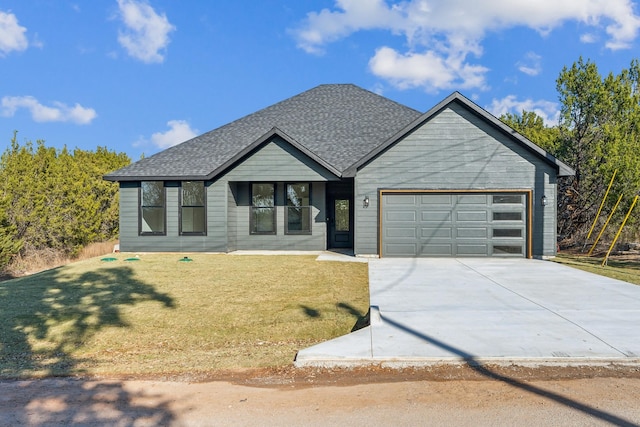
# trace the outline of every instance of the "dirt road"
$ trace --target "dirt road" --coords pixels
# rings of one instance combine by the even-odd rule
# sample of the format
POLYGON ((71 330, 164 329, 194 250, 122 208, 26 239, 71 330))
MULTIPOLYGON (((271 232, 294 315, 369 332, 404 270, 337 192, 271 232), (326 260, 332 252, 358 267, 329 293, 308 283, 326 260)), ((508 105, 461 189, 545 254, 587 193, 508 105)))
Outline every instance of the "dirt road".
POLYGON ((449 367, 419 371, 388 371, 384 370, 334 371, 295 370, 231 372, 151 379, 53 379, 0 382, 0 426, 50 426, 67 425, 96 426, 154 426, 158 425, 187 426, 238 426, 293 425, 316 426, 339 425, 359 426, 474 425, 547 425, 559 426, 640 425, 640 374, 637 368, 601 369, 530 370, 518 368, 485 368, 449 367))

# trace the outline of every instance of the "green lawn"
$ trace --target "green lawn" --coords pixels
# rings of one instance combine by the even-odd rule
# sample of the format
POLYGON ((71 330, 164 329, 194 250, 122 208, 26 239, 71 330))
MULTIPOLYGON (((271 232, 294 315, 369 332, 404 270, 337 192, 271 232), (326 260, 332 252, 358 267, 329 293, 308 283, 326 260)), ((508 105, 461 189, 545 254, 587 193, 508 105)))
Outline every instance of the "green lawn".
POLYGON ((608 277, 629 282, 635 284, 640 285, 640 260, 634 260, 628 259, 624 260, 618 259, 609 259, 607 265, 603 267, 601 266, 602 258, 594 257, 590 257, 571 254, 560 254, 552 260, 576 268, 608 277))
POLYGON ((191 262, 181 262, 182 254, 145 254, 133 262, 131 254, 118 254, 115 261, 110 262, 97 258, 75 263, 27 277, 0 282, 0 378, 70 375, 176 374, 249 367, 283 366, 291 363, 297 350, 349 332, 368 310, 368 276, 366 263, 315 262, 315 256, 245 256, 202 254, 190 254, 191 262))

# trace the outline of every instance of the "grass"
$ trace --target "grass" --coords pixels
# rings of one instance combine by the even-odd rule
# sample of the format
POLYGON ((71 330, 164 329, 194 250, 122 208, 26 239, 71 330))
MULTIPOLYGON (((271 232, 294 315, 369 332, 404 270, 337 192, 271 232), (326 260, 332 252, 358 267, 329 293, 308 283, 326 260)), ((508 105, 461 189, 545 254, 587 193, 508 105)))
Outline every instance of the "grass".
POLYGON ((111 253, 117 241, 98 242, 92 243, 81 249, 75 257, 71 257, 61 250, 49 249, 36 250, 23 254, 16 255, 2 273, 3 278, 13 278, 27 275, 68 264, 77 261, 95 257, 111 253))
POLYGON ((367 265, 358 263, 317 262, 313 256, 244 256, 201 254, 190 255, 192 262, 181 262, 182 254, 144 254, 135 262, 133 254, 116 254, 117 260, 108 262, 99 257, 0 283, 0 378, 9 378, 72 375, 149 375, 206 372, 222 369, 285 366, 291 363, 297 350, 349 332, 368 310, 367 265))
POLYGON ((640 258, 609 258, 608 262, 606 266, 601 266, 602 258, 596 257, 591 257, 575 254, 568 254, 562 253, 552 260, 556 262, 568 265, 582 270, 635 284, 640 285, 640 258))

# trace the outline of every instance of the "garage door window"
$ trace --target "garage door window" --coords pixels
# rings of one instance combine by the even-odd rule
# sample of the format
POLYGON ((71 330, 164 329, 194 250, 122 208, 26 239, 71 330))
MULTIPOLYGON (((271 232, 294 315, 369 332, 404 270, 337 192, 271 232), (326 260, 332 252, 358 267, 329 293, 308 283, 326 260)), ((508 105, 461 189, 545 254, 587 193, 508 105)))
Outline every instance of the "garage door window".
POLYGON ((497 237, 497 238, 501 237, 514 238, 521 238, 522 236, 522 230, 521 228, 513 229, 505 229, 497 228, 499 229, 494 228, 493 231, 493 237, 497 237))
POLYGON ((521 204, 522 202, 522 196, 517 194, 516 195, 512 195, 506 194, 508 195, 493 195, 493 204, 521 204))
POLYGON ((522 212, 493 212, 493 220, 496 221, 521 221, 522 219, 522 212))
POLYGON ((493 255, 523 255, 523 249, 522 245, 493 245, 493 255))

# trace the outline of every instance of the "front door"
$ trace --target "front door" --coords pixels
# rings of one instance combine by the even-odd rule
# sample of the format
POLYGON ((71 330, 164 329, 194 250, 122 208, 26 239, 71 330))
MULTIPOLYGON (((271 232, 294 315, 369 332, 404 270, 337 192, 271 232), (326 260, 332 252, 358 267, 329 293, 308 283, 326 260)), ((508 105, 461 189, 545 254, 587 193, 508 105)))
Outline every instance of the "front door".
POLYGON ((328 248, 353 248, 353 210, 352 201, 350 197, 343 195, 336 194, 328 196, 328 237, 328 248))

